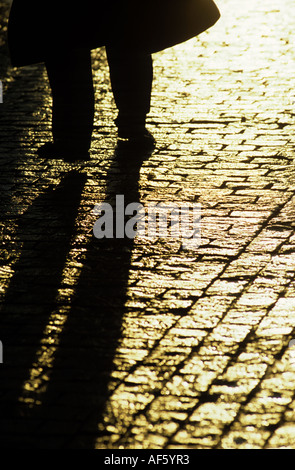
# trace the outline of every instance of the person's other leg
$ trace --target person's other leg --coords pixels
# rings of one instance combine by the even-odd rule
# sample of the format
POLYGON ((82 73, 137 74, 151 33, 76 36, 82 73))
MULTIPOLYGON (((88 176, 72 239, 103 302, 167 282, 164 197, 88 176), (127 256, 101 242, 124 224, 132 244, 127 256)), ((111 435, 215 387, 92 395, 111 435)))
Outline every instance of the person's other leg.
POLYGON ((48 59, 45 63, 52 92, 53 105, 52 112, 52 131, 54 144, 59 151, 68 154, 76 154, 88 152, 90 148, 93 128, 94 110, 94 94, 91 61, 91 51, 87 49, 76 49, 48 59))
POLYGON ((145 126, 146 124, 146 117, 150 110, 153 75, 153 64, 151 55, 145 54, 134 53, 127 51, 122 51, 114 47, 107 47, 107 54, 109 65, 112 89, 116 105, 118 109, 118 116, 115 122, 118 128, 118 133, 119 137, 126 138, 141 137, 147 133, 145 126))

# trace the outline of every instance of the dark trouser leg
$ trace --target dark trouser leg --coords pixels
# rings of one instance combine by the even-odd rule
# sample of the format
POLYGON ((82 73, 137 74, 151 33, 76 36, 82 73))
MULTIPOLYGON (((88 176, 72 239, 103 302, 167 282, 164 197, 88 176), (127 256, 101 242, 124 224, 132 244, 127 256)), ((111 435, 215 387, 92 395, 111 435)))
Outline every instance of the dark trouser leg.
POLYGON ((93 127, 94 111, 94 95, 91 62, 91 52, 86 49, 72 50, 46 60, 46 66, 49 80, 52 91, 53 104, 52 119, 52 130, 54 143, 61 149, 77 151, 88 151, 90 147, 93 127))
POLYGON ((115 102, 119 111, 116 123, 119 129, 119 135, 127 135, 142 131, 145 127, 146 116, 150 110, 151 95, 153 76, 153 65, 151 55, 134 53, 127 51, 122 52, 114 47, 107 47, 107 55, 109 64, 111 81, 115 102))

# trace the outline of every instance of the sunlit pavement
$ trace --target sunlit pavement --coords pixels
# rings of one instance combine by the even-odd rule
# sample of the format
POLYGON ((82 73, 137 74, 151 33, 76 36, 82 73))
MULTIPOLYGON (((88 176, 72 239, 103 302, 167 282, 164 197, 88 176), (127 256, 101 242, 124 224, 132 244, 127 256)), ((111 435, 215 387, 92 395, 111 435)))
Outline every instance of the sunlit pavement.
POLYGON ((295 136, 295 68, 294 35, 295 13, 293 0, 247 1, 217 0, 223 17, 212 30, 189 42, 154 56, 155 74, 152 108, 148 125, 158 141, 156 150, 145 158, 116 154, 115 114, 104 50, 93 51, 94 73, 97 99, 96 120, 90 163, 76 164, 38 158, 35 150, 50 137, 50 93, 42 64, 20 70, 8 68, 2 41, 0 50, 4 103, 0 105, 1 137, 1 298, 2 305, 0 337, 4 347, 1 367, 1 445, 7 447, 39 448, 156 449, 191 449, 295 448, 295 354, 289 343, 295 336, 295 136), (178 239, 95 240, 92 230, 96 217, 91 210, 97 204, 123 193, 129 202, 200 203, 202 210, 202 239, 199 249, 184 250, 178 239))

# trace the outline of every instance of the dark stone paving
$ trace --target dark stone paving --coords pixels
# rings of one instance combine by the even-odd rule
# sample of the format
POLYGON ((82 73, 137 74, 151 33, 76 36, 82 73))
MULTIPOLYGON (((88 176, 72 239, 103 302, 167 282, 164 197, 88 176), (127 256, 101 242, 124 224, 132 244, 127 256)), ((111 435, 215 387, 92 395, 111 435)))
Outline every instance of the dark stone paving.
POLYGON ((92 52, 97 102, 95 127, 90 163, 76 164, 38 158, 35 150, 50 137, 50 93, 43 65, 11 69, 4 40, 8 5, 0 1, 0 72, 4 87, 4 103, 0 105, 1 143, 1 332, 4 362, 1 367, 1 441, 3 447, 36 448, 158 449, 295 448, 295 363, 290 341, 295 338, 295 274, 294 57, 294 10, 292 0, 249 1, 236 8, 234 0, 219 0, 222 18, 212 30, 185 44, 154 56, 155 74, 152 108, 148 123, 158 142, 152 156, 116 152, 115 112, 104 49, 92 52), (97 240, 93 235, 95 204, 113 199, 123 193, 127 202, 188 204, 199 203, 202 209, 202 237, 199 249, 184 249, 179 239, 97 240))

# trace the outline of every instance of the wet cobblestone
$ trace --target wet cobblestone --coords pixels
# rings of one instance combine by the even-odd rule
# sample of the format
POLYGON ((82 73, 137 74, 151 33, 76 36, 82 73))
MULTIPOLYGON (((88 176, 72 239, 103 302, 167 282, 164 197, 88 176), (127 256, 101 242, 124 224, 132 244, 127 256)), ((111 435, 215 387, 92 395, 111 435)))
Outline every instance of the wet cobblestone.
POLYGON ((1 366, 1 444, 6 447, 33 448, 162 449, 295 448, 295 365, 291 363, 289 341, 295 338, 295 167, 294 162, 295 96, 294 7, 291 0, 250 1, 237 5, 233 0, 218 0, 222 16, 214 28, 195 39, 154 56, 155 78, 148 126, 158 141, 152 156, 117 155, 116 146, 115 110, 104 49, 92 51, 96 98, 96 115, 90 162, 71 165, 60 160, 44 160, 36 155, 36 149, 50 138, 50 94, 43 64, 19 69, 10 68, 4 39, 8 5, 0 2, 1 17, 0 70, 4 88, 4 103, 0 105, 1 141, 1 318, 0 337, 4 347, 4 362, 1 366), (202 240, 198 250, 184 250, 177 239, 96 240, 93 236, 94 204, 113 199, 116 194, 124 194, 128 202, 200 203, 202 208, 202 240))

